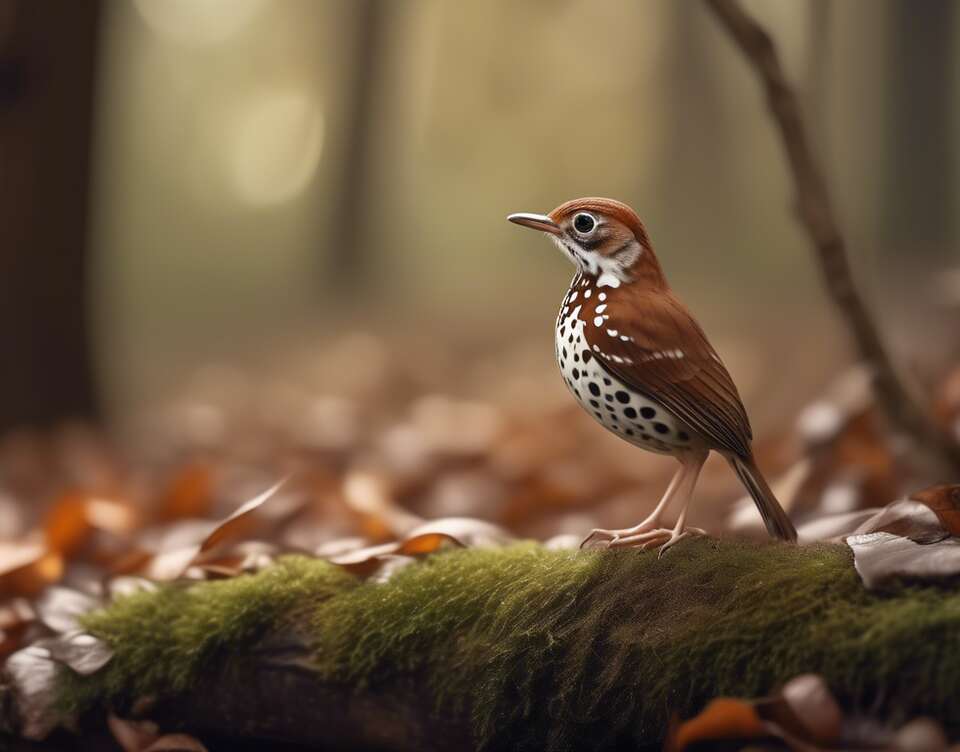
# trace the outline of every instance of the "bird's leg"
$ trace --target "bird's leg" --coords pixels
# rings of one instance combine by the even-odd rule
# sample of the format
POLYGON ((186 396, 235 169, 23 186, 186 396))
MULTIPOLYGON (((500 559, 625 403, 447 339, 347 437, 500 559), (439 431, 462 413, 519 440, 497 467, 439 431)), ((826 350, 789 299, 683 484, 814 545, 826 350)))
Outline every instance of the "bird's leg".
POLYGON ((628 547, 639 547, 645 549, 657 545, 661 546, 661 553, 678 541, 691 534, 705 534, 700 528, 685 528, 685 521, 687 512, 700 471, 708 452, 691 452, 678 456, 681 468, 665 495, 666 504, 661 503, 650 517, 638 526, 635 532, 621 531, 613 531, 619 534, 609 539, 607 546, 611 548, 628 547), (681 511, 676 524, 672 529, 657 528, 656 525, 659 520, 658 509, 662 515, 661 505, 665 508, 675 495, 681 500, 681 511), (653 520, 653 524, 646 524, 653 520))
POLYGON ((642 548, 646 549, 660 543, 658 557, 662 557, 667 550, 679 541, 694 534, 704 535, 705 531, 699 528, 687 528, 685 524, 687 514, 692 498, 692 494, 706 455, 692 457, 690 463, 691 471, 689 475, 689 482, 681 491, 681 510, 674 528, 667 532, 666 540, 650 540, 641 544, 642 548))
POLYGON ((611 544, 626 537, 642 534, 656 529, 662 516, 668 507, 682 480, 685 473, 685 465, 681 462, 681 466, 674 475, 662 497, 650 515, 636 526, 616 530, 594 529, 581 544, 581 549, 594 539, 607 541, 611 544))

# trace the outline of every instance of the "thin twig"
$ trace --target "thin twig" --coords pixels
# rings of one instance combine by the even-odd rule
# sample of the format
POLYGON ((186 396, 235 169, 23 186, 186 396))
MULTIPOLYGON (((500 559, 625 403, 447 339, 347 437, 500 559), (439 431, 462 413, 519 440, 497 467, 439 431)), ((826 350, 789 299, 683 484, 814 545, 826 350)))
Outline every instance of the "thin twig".
POLYGON ((960 447, 951 441, 907 390, 898 375, 869 314, 854 284, 843 237, 838 227, 823 176, 812 153, 797 97, 786 79, 775 45, 769 33, 741 7, 737 0, 704 0, 750 63, 765 89, 768 105, 775 122, 788 159, 795 187, 798 213, 814 244, 828 292, 847 321, 862 359, 872 368, 878 401, 894 431, 913 440, 917 448, 946 470, 956 471, 960 466, 960 447))

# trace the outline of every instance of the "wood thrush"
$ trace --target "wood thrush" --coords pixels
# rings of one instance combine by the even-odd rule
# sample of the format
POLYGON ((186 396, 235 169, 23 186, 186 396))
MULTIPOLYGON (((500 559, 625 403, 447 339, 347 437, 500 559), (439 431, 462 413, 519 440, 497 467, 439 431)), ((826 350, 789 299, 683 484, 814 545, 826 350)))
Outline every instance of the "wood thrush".
POLYGON ((583 408, 612 433, 645 450, 674 456, 681 465, 652 514, 636 526, 619 530, 595 530, 584 540, 614 547, 660 545, 660 553, 692 532, 704 532, 684 525, 699 471, 711 449, 725 457, 756 503, 771 536, 795 542, 797 532, 756 465, 751 448, 752 430, 733 380, 697 322, 670 289, 638 214, 621 202, 603 198, 583 198, 564 203, 547 215, 520 213, 509 215, 510 222, 543 231, 578 268, 562 303, 556 323, 556 356, 564 381, 583 408), (680 504, 679 518, 673 528, 661 528, 661 518, 674 500, 680 504))

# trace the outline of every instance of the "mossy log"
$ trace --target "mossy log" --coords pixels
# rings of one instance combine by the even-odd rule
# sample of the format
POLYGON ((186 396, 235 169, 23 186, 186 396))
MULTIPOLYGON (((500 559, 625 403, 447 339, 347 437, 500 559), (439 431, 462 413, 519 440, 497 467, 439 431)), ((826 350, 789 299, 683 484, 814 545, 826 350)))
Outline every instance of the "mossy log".
POLYGON ((204 737, 282 740, 322 748, 413 750, 446 749, 599 749, 652 746, 661 742, 672 715, 689 716, 718 694, 756 698, 801 672, 822 673, 845 709, 876 714, 892 722, 921 714, 936 717, 956 736, 960 721, 960 592, 942 586, 897 584, 881 594, 863 589, 846 546, 755 545, 700 539, 681 543, 659 560, 655 553, 555 551, 532 544, 442 552, 401 570, 386 584, 366 583, 323 561, 288 556, 259 574, 132 595, 86 617, 85 627, 110 645, 115 654, 108 666, 85 678, 64 670, 59 684, 60 711, 94 717, 109 709, 126 716, 146 697, 157 698, 147 716, 204 737))

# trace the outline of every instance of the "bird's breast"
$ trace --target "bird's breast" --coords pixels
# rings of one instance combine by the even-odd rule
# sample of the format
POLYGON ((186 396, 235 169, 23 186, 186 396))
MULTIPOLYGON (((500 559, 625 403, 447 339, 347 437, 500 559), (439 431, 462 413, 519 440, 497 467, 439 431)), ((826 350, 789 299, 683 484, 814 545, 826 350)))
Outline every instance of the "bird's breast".
POLYGON ((607 293, 596 287, 590 279, 577 276, 562 302, 555 326, 555 354, 565 384, 583 409, 608 430, 635 445, 653 452, 668 454, 690 447, 692 439, 690 429, 654 399, 638 392, 603 368, 594 350, 584 338, 584 327, 594 325, 587 317, 604 315, 595 311, 602 309, 607 293))

